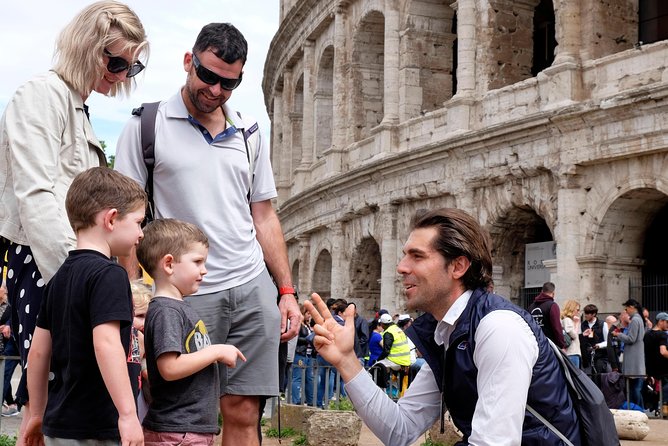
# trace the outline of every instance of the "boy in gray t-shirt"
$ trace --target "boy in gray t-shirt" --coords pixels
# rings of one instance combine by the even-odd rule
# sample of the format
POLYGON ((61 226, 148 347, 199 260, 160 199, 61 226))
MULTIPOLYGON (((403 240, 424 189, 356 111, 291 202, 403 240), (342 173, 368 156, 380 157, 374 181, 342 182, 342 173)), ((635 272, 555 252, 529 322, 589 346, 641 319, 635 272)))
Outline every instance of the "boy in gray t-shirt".
POLYGON ((205 445, 213 444, 214 437, 219 431, 217 420, 218 393, 213 390, 218 388, 217 362, 222 362, 230 367, 235 367, 237 359, 246 359, 235 346, 220 344, 212 345, 203 322, 189 304, 183 301, 183 297, 195 293, 206 271, 205 265, 208 249, 208 238, 194 225, 172 219, 161 219, 148 224, 144 230, 144 238, 137 248, 137 255, 141 264, 155 281, 154 297, 149 305, 144 329, 146 357, 151 398, 148 412, 143 422, 145 443, 181 443, 185 434, 189 434, 189 443, 205 445))

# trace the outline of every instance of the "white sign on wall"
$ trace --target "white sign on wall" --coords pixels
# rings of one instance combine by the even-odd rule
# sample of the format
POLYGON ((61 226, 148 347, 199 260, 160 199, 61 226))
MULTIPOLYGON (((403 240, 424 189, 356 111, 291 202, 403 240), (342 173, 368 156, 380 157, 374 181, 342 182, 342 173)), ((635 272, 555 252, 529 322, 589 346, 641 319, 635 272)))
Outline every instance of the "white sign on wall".
POLYGON ((556 259, 556 244, 553 240, 548 242, 534 243, 525 245, 525 288, 541 287, 546 282, 550 281, 550 272, 543 264, 544 260, 556 259))

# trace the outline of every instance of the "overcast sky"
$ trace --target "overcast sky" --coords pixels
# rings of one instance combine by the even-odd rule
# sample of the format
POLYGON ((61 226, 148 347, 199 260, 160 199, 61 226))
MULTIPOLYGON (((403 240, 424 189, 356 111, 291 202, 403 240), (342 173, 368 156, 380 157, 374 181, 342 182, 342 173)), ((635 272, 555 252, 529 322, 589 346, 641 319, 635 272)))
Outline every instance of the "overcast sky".
MULTIPOLYGON (((94 92, 88 99, 93 126, 99 139, 106 141, 108 154, 114 154, 117 136, 130 115, 131 109, 145 102, 165 99, 173 95, 185 81, 186 74, 182 66, 183 54, 190 50, 201 27, 210 22, 231 22, 243 33, 250 47, 242 84, 235 90, 230 102, 233 108, 257 118, 264 133, 269 134, 269 124, 261 88, 262 74, 266 55, 270 42, 278 28, 279 0, 192 0, 128 0, 124 2, 132 7, 144 24, 151 47, 150 57, 147 69, 136 77, 138 85, 129 99, 108 98, 94 92)), ((19 0, 3 2, 0 20, 0 111, 4 109, 17 87, 35 75, 48 70, 51 66, 55 39, 62 28, 84 7, 94 1, 76 0, 45 1, 41 0, 19 0)))

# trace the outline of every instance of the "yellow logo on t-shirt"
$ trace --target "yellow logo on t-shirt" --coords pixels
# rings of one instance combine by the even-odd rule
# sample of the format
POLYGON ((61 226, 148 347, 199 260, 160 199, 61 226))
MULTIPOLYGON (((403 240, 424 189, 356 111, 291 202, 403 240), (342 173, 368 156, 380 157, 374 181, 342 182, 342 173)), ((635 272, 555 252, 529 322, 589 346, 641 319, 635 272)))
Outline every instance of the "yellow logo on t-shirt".
POLYGON ((187 336, 185 348, 187 353, 189 353, 201 350, 206 347, 212 345, 206 328, 203 321, 199 320, 190 334, 187 336))

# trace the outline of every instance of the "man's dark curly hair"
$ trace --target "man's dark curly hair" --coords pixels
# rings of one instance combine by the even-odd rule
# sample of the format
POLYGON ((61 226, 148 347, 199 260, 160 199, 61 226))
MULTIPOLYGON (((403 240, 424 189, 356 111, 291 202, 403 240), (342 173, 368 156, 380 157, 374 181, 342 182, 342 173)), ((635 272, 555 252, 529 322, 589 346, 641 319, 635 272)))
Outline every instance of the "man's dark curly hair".
POLYGON ((202 28, 193 47, 193 52, 199 54, 210 49, 218 57, 228 64, 232 64, 241 59, 243 65, 246 62, 248 45, 244 37, 238 29, 229 23, 210 23, 202 28))

